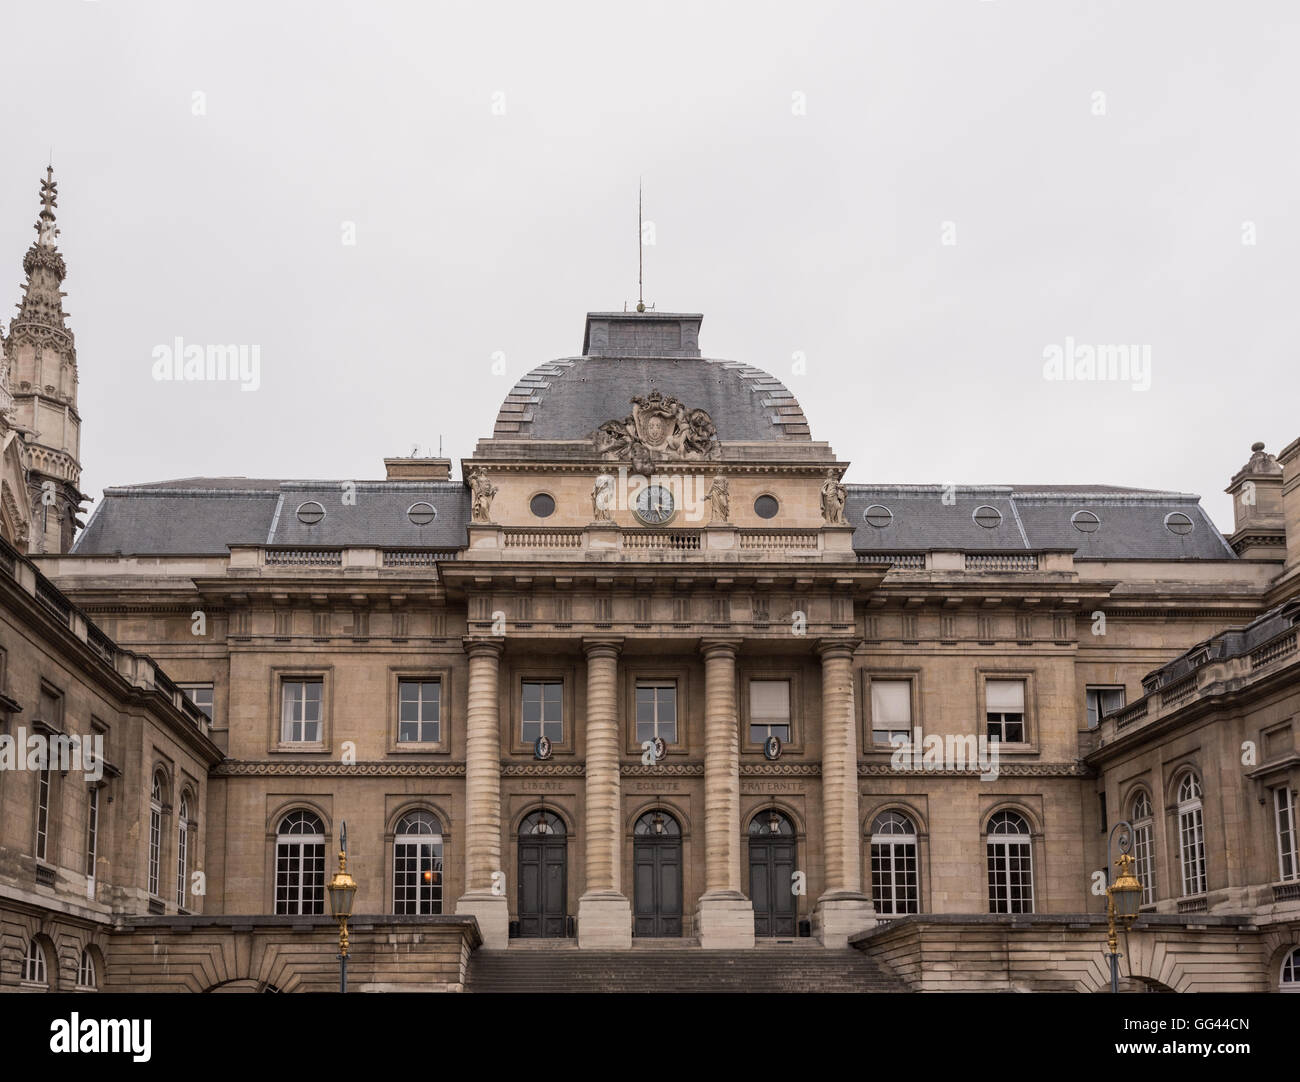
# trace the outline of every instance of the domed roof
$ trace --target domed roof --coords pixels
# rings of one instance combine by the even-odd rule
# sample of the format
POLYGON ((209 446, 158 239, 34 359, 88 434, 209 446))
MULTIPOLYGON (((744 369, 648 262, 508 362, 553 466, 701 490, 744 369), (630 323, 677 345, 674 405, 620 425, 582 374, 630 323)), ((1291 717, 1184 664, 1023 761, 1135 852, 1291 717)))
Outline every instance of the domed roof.
POLYGON ((495 439, 585 440, 604 423, 624 418, 631 412, 632 398, 658 393, 665 398, 676 398, 687 410, 706 410, 721 442, 811 441, 807 420, 795 397, 780 381, 764 371, 744 363, 702 358, 698 348, 698 329, 703 317, 697 314, 631 313, 588 313, 583 356, 552 361, 534 368, 513 388, 500 409, 494 429, 495 439))

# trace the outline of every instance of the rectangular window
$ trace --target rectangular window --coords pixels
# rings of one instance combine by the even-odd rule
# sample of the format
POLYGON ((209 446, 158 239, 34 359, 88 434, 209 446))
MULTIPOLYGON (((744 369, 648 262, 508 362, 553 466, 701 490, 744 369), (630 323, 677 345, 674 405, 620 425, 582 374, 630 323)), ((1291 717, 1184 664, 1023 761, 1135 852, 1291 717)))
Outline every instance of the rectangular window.
POLYGON ((47 861, 48 853, 49 831, 49 817, 51 778, 50 770, 46 768, 39 772, 38 781, 38 796, 36 850, 36 859, 40 861, 47 861))
POLYGON ((750 680, 750 742, 763 743, 771 736, 776 736, 784 743, 790 741, 790 680, 750 680))
POLYGON ((89 789, 88 798, 86 867, 86 873, 88 877, 95 878, 96 872, 98 823, 99 807, 99 788, 96 786, 89 789))
POLYGON ((638 681, 635 689, 636 701, 636 739, 639 744, 660 737, 668 744, 676 742, 677 714, 676 684, 671 682, 638 681))
POLYGON ((1206 893, 1206 879, 1202 813, 1201 806, 1197 805, 1179 813, 1179 834, 1184 897, 1206 893))
POLYGON ((1135 872, 1142 886, 1142 905, 1152 905, 1155 901, 1155 886, 1154 865, 1152 855, 1152 842, 1150 821, 1134 825, 1134 840, 1135 872))
POLYGON ((912 724, 911 695, 911 680, 873 680, 870 685, 871 701, 872 742, 876 744, 890 744, 896 736, 906 741, 910 740, 912 724))
POLYGON ((440 736, 441 680, 436 679, 424 680, 399 680, 399 714, 398 737, 399 742, 437 743, 440 736))
POLYGON ((1025 682, 1021 680, 987 679, 985 686, 987 733, 988 739, 1013 743, 1025 742, 1025 682))
POLYGON ((53 728, 62 730, 62 696, 48 687, 42 686, 39 695, 39 701, 37 718, 53 728))
POLYGON ((317 743, 321 741, 321 717, 323 681, 310 679, 284 681, 282 689, 282 741, 286 743, 317 743))
POLYGON ((180 688, 193 703, 205 714, 209 721, 213 721, 214 685, 210 684, 178 684, 180 688))
POLYGON ((522 686, 522 738, 525 743, 535 743, 543 734, 555 744, 563 740, 563 681, 551 681, 525 681, 522 686))
POLYGON ((1126 702, 1125 688, 1121 686, 1088 686, 1086 690, 1087 725, 1089 729, 1097 728, 1101 719, 1123 707, 1126 702))
POLYGON ((1273 789, 1276 832, 1279 862, 1279 878, 1283 881, 1292 881, 1300 879, 1300 861, 1297 852, 1296 815, 1296 796, 1295 791, 1286 786, 1273 789))

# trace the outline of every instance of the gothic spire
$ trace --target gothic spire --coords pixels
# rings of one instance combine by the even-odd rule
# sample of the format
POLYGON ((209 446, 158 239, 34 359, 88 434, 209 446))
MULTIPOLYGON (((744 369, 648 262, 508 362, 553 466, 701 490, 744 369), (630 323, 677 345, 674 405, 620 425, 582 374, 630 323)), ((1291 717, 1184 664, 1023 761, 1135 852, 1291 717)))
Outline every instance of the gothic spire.
POLYGON ((63 293, 60 288, 66 273, 66 265, 56 246, 56 239, 59 235, 54 209, 57 205, 57 183, 49 165, 46 178, 41 181, 41 209, 34 227, 38 237, 25 255, 23 267, 27 275, 23 300, 18 304, 19 314, 13 323, 34 323, 66 332, 65 315, 62 306, 63 293))

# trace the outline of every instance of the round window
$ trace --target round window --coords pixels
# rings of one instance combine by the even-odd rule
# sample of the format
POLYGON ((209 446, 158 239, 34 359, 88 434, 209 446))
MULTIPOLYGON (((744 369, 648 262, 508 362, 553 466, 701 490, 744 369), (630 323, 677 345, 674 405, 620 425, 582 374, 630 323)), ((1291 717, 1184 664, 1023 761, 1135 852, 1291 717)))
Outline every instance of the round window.
POLYGON ((1071 523, 1077 530, 1087 533, 1095 532, 1100 527, 1100 518, 1090 510, 1078 510, 1071 516, 1071 523))
POLYGON ((1189 516, 1181 512, 1171 512, 1164 517, 1164 524, 1167 529, 1178 535, 1186 535, 1191 533, 1193 529, 1193 523, 1189 516))
POLYGON ((754 511, 757 516, 764 519, 771 519, 775 517, 779 509, 779 503, 773 496, 764 494, 756 498, 754 505, 754 511))
POLYGON ((325 516, 325 510, 322 504, 316 501, 307 501, 298 506, 296 510, 296 516, 302 524, 310 526, 319 523, 325 516))
POLYGON ((864 511, 864 521, 869 525, 876 528, 885 528, 892 522, 893 514, 888 508, 878 504, 873 504, 864 511))
POLYGON ((539 518, 546 518, 553 514, 556 508, 555 498, 546 493, 538 493, 531 498, 529 507, 533 515, 539 518))
POLYGON ((414 504, 407 511, 408 519, 417 526, 424 526, 435 520, 438 511, 431 504, 422 501, 414 504))
POLYGON ((1002 515, 997 509, 989 505, 982 505, 973 512, 973 520, 980 526, 987 529, 994 529, 1002 522, 1002 515))

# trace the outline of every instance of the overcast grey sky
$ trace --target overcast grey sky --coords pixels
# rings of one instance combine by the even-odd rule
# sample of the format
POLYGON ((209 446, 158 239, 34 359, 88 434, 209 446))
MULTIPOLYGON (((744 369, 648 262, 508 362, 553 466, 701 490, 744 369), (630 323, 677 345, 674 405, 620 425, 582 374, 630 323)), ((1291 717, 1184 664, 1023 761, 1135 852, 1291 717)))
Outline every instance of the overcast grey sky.
POLYGON ((636 300, 636 185, 641 176, 655 243, 646 248, 647 299, 663 310, 703 311, 702 352, 759 365, 785 380, 857 482, 1109 482, 1199 492, 1220 528, 1231 529, 1230 503, 1221 490, 1259 438, 1274 452, 1300 433, 1296 394, 1300 5, 1278 2, 991 0, 871 3, 466 3, 5 1, 0 103, 6 161, 0 180, 0 266, 7 304, 17 300, 44 167, 53 148, 71 324, 78 341, 85 488, 197 475, 380 478, 383 457, 422 447, 468 457, 514 380, 541 361, 580 352, 584 313, 636 300), (260 346, 261 388, 153 380, 153 350, 176 339, 260 346), (1047 381, 1044 351, 1067 343, 1150 347, 1150 390, 1122 381, 1047 381))

